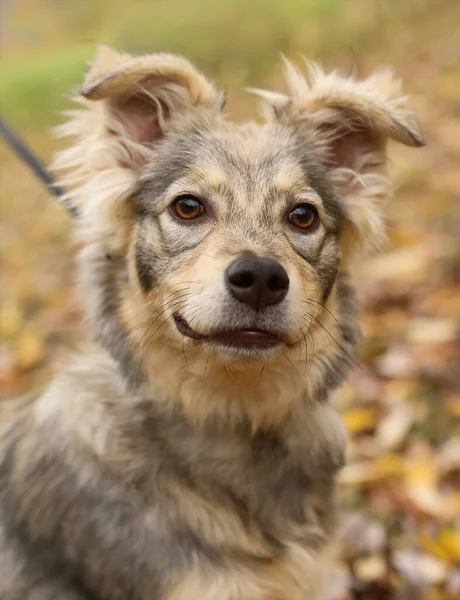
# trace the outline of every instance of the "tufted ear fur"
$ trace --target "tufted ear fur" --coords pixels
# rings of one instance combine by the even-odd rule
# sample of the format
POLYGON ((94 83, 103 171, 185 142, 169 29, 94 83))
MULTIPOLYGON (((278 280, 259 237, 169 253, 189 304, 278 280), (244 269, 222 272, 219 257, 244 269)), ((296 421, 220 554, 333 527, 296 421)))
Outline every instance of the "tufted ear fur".
POLYGON ((162 53, 140 56, 132 56, 101 45, 76 99, 85 109, 68 112, 70 120, 58 129, 59 135, 75 137, 75 143, 57 156, 54 167, 68 172, 70 176, 60 179, 64 186, 71 189, 69 200, 83 217, 90 212, 92 220, 91 227, 108 217, 114 219, 114 205, 133 193, 138 175, 151 157, 156 144, 184 119, 191 118, 198 112, 221 112, 224 97, 218 93, 212 84, 183 57, 162 53))
POLYGON ((287 95, 259 90, 249 90, 263 98, 269 107, 269 117, 305 133, 310 140, 345 206, 348 226, 344 233, 346 252, 363 246, 379 246, 385 230, 381 213, 382 201, 392 193, 386 153, 387 142, 390 138, 409 146, 423 146, 424 142, 417 120, 406 96, 402 94, 400 82, 387 70, 377 71, 366 79, 360 81, 340 76, 337 72, 326 73, 314 63, 308 63, 304 74, 286 60, 287 95))
POLYGON ((119 53, 112 49, 102 46, 92 67, 88 73, 81 89, 81 95, 88 100, 102 102, 105 109, 105 124, 108 132, 117 136, 126 137, 125 141, 142 145, 150 145, 163 136, 167 130, 169 121, 194 107, 208 107, 212 109, 218 103, 219 97, 214 88, 187 60, 181 57, 162 53, 136 57, 119 53))

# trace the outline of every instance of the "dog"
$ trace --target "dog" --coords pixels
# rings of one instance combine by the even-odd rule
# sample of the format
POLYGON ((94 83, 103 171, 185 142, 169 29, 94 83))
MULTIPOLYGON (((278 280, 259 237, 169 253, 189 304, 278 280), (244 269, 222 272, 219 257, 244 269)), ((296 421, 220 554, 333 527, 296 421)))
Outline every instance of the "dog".
POLYGON ((60 373, 42 395, 4 402, 1 407, 0 544, 0 596, 1 600, 315 600, 324 598, 336 534, 335 480, 345 457, 346 436, 342 422, 327 401, 356 359, 358 335, 354 281, 364 273, 358 261, 385 236, 382 208, 392 191, 386 148, 390 138, 408 146, 423 146, 421 130, 401 86, 389 71, 378 71, 360 81, 308 64, 304 72, 286 60, 286 93, 253 90, 264 103, 264 123, 233 124, 224 117, 225 96, 183 57, 161 53, 136 57, 101 46, 79 92, 79 108, 71 113, 60 134, 74 138, 74 144, 57 156, 56 163, 75 209, 81 288, 92 337, 89 347, 60 373))

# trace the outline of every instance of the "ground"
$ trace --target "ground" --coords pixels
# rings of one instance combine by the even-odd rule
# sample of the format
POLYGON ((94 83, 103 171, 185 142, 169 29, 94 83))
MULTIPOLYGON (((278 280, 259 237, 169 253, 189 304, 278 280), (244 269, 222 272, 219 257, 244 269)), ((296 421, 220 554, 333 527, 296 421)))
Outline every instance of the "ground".
MULTIPOLYGON (((349 0, 231 1, 189 0, 116 2, 105 0, 55 3, 50 0, 25 0, 5 5, 1 78, 2 114, 46 161, 59 145, 48 129, 60 121, 56 111, 69 105, 64 95, 79 79, 97 39, 133 50, 162 49, 184 52, 227 88, 232 112, 242 118, 253 112, 255 102, 240 90, 246 85, 269 85, 280 80, 279 50, 296 60, 299 52, 331 66, 367 73, 376 66, 390 65, 402 76, 416 108, 428 143, 422 150, 392 148, 390 157, 398 174, 396 197, 389 207, 389 240, 384 253, 368 262, 362 276, 362 326, 364 338, 359 365, 335 401, 350 432, 348 463, 342 474, 340 493, 343 516, 343 544, 332 596, 336 600, 441 600, 460 597, 460 93, 460 47, 459 40, 460 4, 454 0, 349 0)), ((0 377, 3 397, 42 387, 77 344, 82 332, 80 302, 74 289, 73 247, 70 241, 70 218, 3 143, 0 147, 0 231, 2 262, 0 277, 0 377)))

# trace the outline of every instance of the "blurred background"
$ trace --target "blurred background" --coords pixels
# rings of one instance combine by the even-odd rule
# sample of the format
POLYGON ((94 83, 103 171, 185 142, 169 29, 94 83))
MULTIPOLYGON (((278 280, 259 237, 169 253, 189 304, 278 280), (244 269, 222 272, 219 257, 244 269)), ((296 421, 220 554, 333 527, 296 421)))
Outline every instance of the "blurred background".
MULTIPOLYGON (((330 593, 337 600, 441 600, 460 597, 460 38, 460 4, 459 0, 92 0, 3 0, 1 7, 1 55, 0 86, 1 114, 46 162, 59 146, 49 129, 63 120, 59 113, 70 106, 69 98, 100 41, 134 53, 162 50, 184 53, 229 93, 229 110, 235 119, 255 118, 255 99, 242 91, 245 86, 277 86, 281 78, 280 51, 296 62, 302 54, 332 68, 364 75, 377 66, 390 65, 402 76, 418 112, 428 144, 424 149, 390 148, 397 175, 397 195, 389 207, 390 234, 386 252, 371 260, 362 274, 362 326, 364 337, 360 365, 335 400, 350 432, 349 461, 342 474, 340 497, 343 513, 343 546, 330 593)), ((0 140, 0 233, 1 255, 0 290, 0 378, 3 398, 42 387, 84 335, 80 303, 73 286, 75 274, 69 217, 13 153, 0 140)))

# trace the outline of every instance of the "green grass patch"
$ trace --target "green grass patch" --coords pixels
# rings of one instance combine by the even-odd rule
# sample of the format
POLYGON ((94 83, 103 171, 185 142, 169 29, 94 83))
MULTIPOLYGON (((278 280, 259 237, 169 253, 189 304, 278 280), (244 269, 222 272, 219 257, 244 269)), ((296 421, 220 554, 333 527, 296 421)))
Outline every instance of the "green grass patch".
POLYGON ((81 82, 86 62, 94 54, 96 41, 112 44, 121 49, 134 52, 168 51, 184 54, 223 86, 257 84, 273 71, 281 52, 292 54, 299 51, 311 54, 313 41, 309 31, 320 29, 340 4, 340 0, 223 0, 216 2, 209 0, 165 0, 137 1, 121 4, 100 0, 91 4, 71 3, 61 6, 57 12, 49 13, 46 31, 39 28, 39 23, 44 23, 43 14, 31 11, 17 15, 10 23, 10 32, 26 30, 35 25, 39 51, 34 53, 34 43, 16 57, 9 52, 0 72, 0 97, 3 115, 9 121, 22 127, 48 125, 58 120, 58 112, 69 105, 68 97, 73 88, 81 82))
POLYGON ((94 52, 94 45, 82 47, 69 45, 55 48, 37 56, 28 56, 26 60, 22 59, 10 63, 3 67, 0 73, 0 90, 1 110, 5 119, 12 123, 25 127, 47 125, 57 120, 59 111, 69 106, 69 97, 82 78, 82 73, 85 68, 85 64, 94 52))

